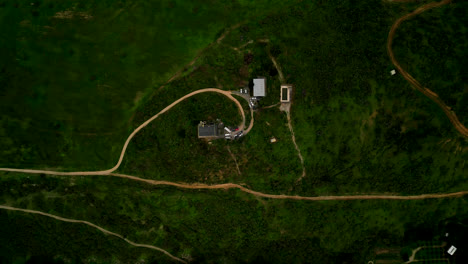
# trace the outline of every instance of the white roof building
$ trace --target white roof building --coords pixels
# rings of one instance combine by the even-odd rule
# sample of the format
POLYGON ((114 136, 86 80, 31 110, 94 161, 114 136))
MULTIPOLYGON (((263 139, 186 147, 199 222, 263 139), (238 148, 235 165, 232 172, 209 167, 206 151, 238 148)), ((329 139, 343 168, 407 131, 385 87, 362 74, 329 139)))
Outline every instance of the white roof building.
POLYGON ((453 246, 451 246, 447 252, 451 255, 453 255, 455 252, 457 248, 453 246))
POLYGON ((262 77, 258 77, 260 78, 253 79, 253 96, 256 97, 265 97, 266 95, 266 78, 262 77))

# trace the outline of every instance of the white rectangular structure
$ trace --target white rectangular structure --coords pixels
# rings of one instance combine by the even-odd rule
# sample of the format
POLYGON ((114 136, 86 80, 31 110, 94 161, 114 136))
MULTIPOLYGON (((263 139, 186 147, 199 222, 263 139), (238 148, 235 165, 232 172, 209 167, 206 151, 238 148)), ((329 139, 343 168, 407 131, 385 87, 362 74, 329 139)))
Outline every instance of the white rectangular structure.
POLYGON ((453 255, 455 252, 457 248, 453 246, 451 246, 447 252, 449 253, 447 254, 453 255))
POLYGON ((260 78, 253 79, 253 96, 256 97, 265 97, 266 95, 266 78, 262 77, 258 77, 260 78))
POLYGON ((292 86, 291 85, 283 84, 285 85, 281 85, 280 103, 281 102, 290 102, 291 98, 290 99, 291 95, 292 86))

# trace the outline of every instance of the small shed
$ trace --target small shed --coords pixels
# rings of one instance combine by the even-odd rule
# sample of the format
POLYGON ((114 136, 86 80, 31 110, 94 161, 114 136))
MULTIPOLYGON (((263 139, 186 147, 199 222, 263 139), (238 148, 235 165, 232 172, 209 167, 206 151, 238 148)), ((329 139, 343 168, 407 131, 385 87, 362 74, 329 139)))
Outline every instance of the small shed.
POLYGON ((457 248, 452 245, 447 252, 449 253, 447 254, 453 255, 454 255, 454 254, 457 249, 457 248))
POLYGON ((266 95, 266 78, 264 77, 259 77, 255 79, 253 79, 253 96, 256 97, 265 97, 266 95))

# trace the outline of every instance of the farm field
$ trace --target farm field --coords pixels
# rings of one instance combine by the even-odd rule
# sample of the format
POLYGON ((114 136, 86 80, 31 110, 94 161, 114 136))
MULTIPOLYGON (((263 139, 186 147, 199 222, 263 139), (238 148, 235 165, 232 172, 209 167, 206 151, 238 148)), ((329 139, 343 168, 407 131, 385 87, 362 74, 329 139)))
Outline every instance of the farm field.
MULTIPOLYGON (((432 1, 205 1, 33 1, 0 2, 0 167, 65 172, 83 171, 89 174, 70 176, 0 170, 0 205, 35 210, 65 218, 87 221, 124 237, 108 236, 89 226, 58 221, 44 216, 0 210, 0 263, 172 263, 174 259, 156 250, 133 246, 124 240, 159 247, 187 263, 377 263, 409 261, 412 250, 426 244, 445 246, 437 250, 421 249, 414 259, 445 258, 451 263, 466 263, 466 239, 443 235, 456 224, 461 235, 468 225, 467 196, 462 194, 446 198, 403 200, 380 199, 376 200, 322 201, 265 198, 269 195, 312 197, 374 195, 379 196, 407 196, 447 194, 468 191, 468 142, 437 104, 414 88, 400 73, 389 74, 395 67, 389 57, 387 46, 389 30, 397 19, 432 1), (136 133, 122 153, 122 147, 132 131, 182 96, 208 87, 232 92, 252 85, 252 78, 267 77, 267 93, 253 114, 253 129, 236 141, 218 140, 208 142, 197 138, 197 125, 202 120, 221 120, 228 126, 237 126, 242 120, 235 103, 222 95, 213 93, 197 94, 176 105, 136 133), (188 189, 135 181, 131 177, 197 186, 238 183, 241 189, 188 189), (294 85, 289 113, 298 149, 294 145, 287 114, 279 109, 280 85, 286 83, 294 85), (446 255, 448 243, 457 243, 460 249, 454 257, 446 255), (109 173, 91 173, 110 170, 123 154, 122 163, 109 173), (264 196, 249 193, 241 188, 260 193, 264 196), (113 177, 122 173, 130 178, 113 177)), ((425 87, 438 94, 464 125, 468 125, 466 64, 467 41, 466 1, 447 1, 402 23, 397 30, 392 47, 401 66, 425 87)), ((251 121, 249 105, 242 97, 235 96, 244 108, 248 125, 251 121)))

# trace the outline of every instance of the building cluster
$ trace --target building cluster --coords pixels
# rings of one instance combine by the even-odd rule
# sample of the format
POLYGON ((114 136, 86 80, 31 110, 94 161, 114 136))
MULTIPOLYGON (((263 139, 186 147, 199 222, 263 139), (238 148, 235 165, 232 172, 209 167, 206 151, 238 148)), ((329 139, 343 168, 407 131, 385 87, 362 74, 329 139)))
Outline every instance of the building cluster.
MULTIPOLYGON (((240 131, 236 128, 232 128, 226 127, 219 119, 213 122, 201 121, 198 126, 198 138, 212 140, 221 138, 233 140, 243 136, 243 131, 240 131)), ((267 86, 265 77, 258 77, 253 79, 252 96, 248 88, 244 88, 240 89, 239 93, 249 102, 249 107, 253 109, 257 109, 258 101, 267 95, 267 86)), ((287 105, 290 103, 292 95, 292 85, 288 84, 283 84, 280 88, 280 102, 287 105)), ((271 144, 277 141, 274 137, 270 139, 271 144)))
MULTIPOLYGON (((251 101, 257 101, 266 96, 266 78, 264 77, 259 77, 254 79, 253 80, 253 91, 251 99, 251 101)), ((280 102, 283 103, 288 103, 291 101, 292 85, 290 84, 282 84, 280 88, 280 102)), ((248 93, 247 89, 241 89, 241 93, 248 93)))
POLYGON ((229 127, 225 126, 221 120, 217 119, 216 121, 212 122, 205 121, 201 121, 198 125, 198 138, 208 140, 212 140, 224 138, 225 139, 233 140, 237 139, 243 135, 243 131, 238 131, 238 127, 229 127))

